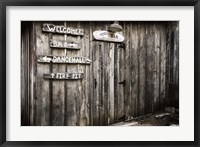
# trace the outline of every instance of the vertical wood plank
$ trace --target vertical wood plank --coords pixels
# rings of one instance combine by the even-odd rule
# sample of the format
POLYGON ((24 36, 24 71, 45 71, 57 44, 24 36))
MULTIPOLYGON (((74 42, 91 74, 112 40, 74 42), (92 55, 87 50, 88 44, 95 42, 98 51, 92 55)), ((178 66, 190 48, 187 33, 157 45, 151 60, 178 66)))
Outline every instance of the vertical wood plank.
MULTIPOLYGON (((114 79, 118 81, 115 81, 116 85, 115 86, 115 99, 118 99, 115 102, 115 108, 117 108, 116 113, 117 111, 116 118, 117 116, 116 120, 117 122, 126 120, 125 119, 125 86, 126 82, 125 73, 125 53, 126 49, 121 47, 120 48, 120 44, 117 44, 115 48, 115 55, 114 60, 116 61, 115 70, 115 76, 117 77, 114 79), (121 83, 122 81, 122 84, 118 84, 121 83)), ((124 34, 125 27, 124 22, 119 22, 122 27, 123 25, 123 32, 124 34)), ((126 45, 125 43, 124 45, 126 45)))
POLYGON ((142 23, 139 23, 138 28, 138 37, 139 39, 138 44, 139 48, 138 65, 138 71, 139 79, 138 84, 139 82, 138 87, 138 96, 139 94, 138 99, 139 97, 138 102, 138 112, 139 110, 138 115, 140 116, 145 114, 145 91, 146 93, 145 89, 146 83, 145 85, 146 75, 146 70, 145 72, 146 66, 146 48, 145 43, 146 45, 146 40, 145 36, 146 32, 145 30, 144 23, 140 22, 142 23))
MULTIPOLYGON (((110 99, 109 94, 110 88, 109 90, 110 84, 110 80, 109 76, 110 70, 110 43, 106 42, 102 43, 104 44, 104 65, 103 72, 104 76, 103 78, 104 84, 103 82, 104 86, 103 85, 104 89, 104 91, 103 89, 104 95, 104 102, 103 100, 104 106, 104 117, 105 123, 104 121, 105 125, 111 124, 110 123, 110 99)), ((106 24, 106 29, 107 31, 109 24, 110 26, 110 22, 104 22, 102 23, 106 24)))
MULTIPOLYGON (((79 125, 80 109, 79 104, 77 104, 77 101, 81 99, 79 92, 79 88, 78 81, 76 80, 68 80, 67 83, 67 87, 65 87, 67 91, 67 124, 70 126, 74 126, 79 125)), ((78 65, 74 65, 68 64, 67 67, 67 72, 70 73, 75 73, 79 72, 78 65)), ((67 56, 78 56, 77 50, 67 50, 67 56)), ((77 42, 78 39, 77 36, 68 35, 67 37, 67 41, 72 41, 77 42)), ((77 27, 77 22, 68 22, 68 27, 77 27)), ((85 79, 85 74, 84 77, 85 79)))
POLYGON ((93 22, 89 22, 90 27, 89 30, 89 42, 90 40, 89 47, 89 56, 92 61, 92 63, 89 68, 89 76, 90 74, 89 82, 89 86, 90 90, 89 95, 90 99, 89 100, 89 108, 90 124, 92 127, 93 123, 93 110, 94 106, 93 108, 94 100, 94 86, 95 82, 94 84, 93 68, 94 62, 93 53, 94 49, 93 42, 93 22))
MULTIPOLYGON (((99 95, 100 83, 99 78, 100 80, 100 74, 99 59, 100 61, 99 55, 100 57, 99 52, 100 47, 99 49, 100 43, 97 41, 95 41, 92 48, 94 49, 93 54, 93 73, 94 85, 93 94, 94 92, 93 97, 94 95, 93 100, 93 125, 97 126, 98 124, 99 126, 99 95)), ((100 30, 101 28, 100 24, 98 22, 94 22, 94 30, 100 30)))
POLYGON ((29 74, 28 73, 29 71, 27 62, 29 61, 28 59, 29 55, 29 27, 31 27, 30 29, 34 29, 32 28, 30 23, 26 22, 21 22, 21 56, 21 125, 24 126, 28 125, 30 124, 29 119, 29 88, 26 87, 30 87, 28 85, 29 74))
POLYGON ((167 58, 167 50, 166 45, 167 47, 166 40, 166 25, 164 22, 161 27, 160 34, 160 93, 159 91, 160 95, 159 97, 160 99, 160 108, 162 109, 167 106, 166 101, 166 77, 167 71, 166 67, 167 61, 166 62, 167 58))
POLYGON ((109 68, 110 66, 109 77, 110 81, 108 82, 110 83, 109 86, 109 90, 110 106, 110 122, 111 124, 114 123, 114 47, 115 49, 114 43, 110 43, 110 47, 109 54, 110 59, 109 68))
MULTIPOLYGON (((81 82, 79 86, 80 91, 82 91, 82 95, 80 92, 80 96, 82 96, 82 101, 80 101, 80 120, 79 124, 85 126, 85 125, 89 125, 89 95, 90 89, 89 85, 90 75, 89 71, 90 67, 89 66, 91 65, 82 65, 78 68, 83 72, 85 76, 83 80, 79 82, 81 82)), ((85 57, 90 58, 89 55, 90 50, 89 46, 90 42, 90 35, 89 23, 87 22, 81 22, 80 26, 77 27, 83 28, 85 33, 83 37, 82 39, 81 37, 81 42, 82 46, 81 51, 79 54, 79 56, 81 56, 85 57)), ((77 103, 79 103, 78 101, 77 103)))
POLYGON ((121 82, 119 78, 120 78, 119 73, 119 61, 120 57, 119 52, 121 49, 122 48, 115 47, 114 50, 114 121, 117 122, 118 122, 119 119, 118 114, 118 106, 119 106, 118 102, 120 98, 119 91, 119 86, 120 86, 119 82, 121 82))
POLYGON ((175 72, 174 74, 175 80, 174 85, 175 83, 175 102, 174 107, 179 108, 179 22, 177 21, 178 22, 174 22, 174 30, 175 28, 174 32, 175 30, 174 36, 175 34, 174 39, 174 43, 175 41, 174 48, 174 55, 175 53, 174 57, 175 55, 174 62, 174 68, 175 72))
POLYGON ((125 105, 124 107, 125 103, 124 104, 125 100, 125 86, 126 82, 125 75, 125 49, 123 48, 117 48, 118 54, 119 63, 118 68, 118 72, 120 72, 116 75, 120 76, 118 78, 118 83, 121 82, 123 82, 124 80, 125 84, 118 84, 119 88, 118 86, 118 121, 124 120, 125 112, 125 105))
MULTIPOLYGON (((68 94, 66 93, 68 93, 67 89, 68 85, 68 81, 66 81, 68 80, 64 81, 64 88, 65 92, 64 97, 64 125, 68 126, 68 96, 67 98, 68 94)), ((65 72, 68 72, 68 66, 66 63, 65 68, 65 72)), ((68 22, 65 21, 64 24, 65 28, 66 27, 69 25, 68 22)), ((64 40, 67 41, 67 34, 64 35, 64 40)), ((67 49, 64 49, 65 55, 66 57, 67 55, 67 49)))
POLYGON ((99 75, 100 75, 99 80, 100 84, 99 95, 99 109, 100 107, 99 113, 100 117, 99 115, 100 122, 99 122, 101 126, 104 125, 105 120, 104 117, 104 109, 105 111, 104 107, 105 109, 104 105, 105 107, 104 102, 104 80, 103 82, 104 76, 104 62, 105 64, 104 59, 105 61, 104 54, 104 44, 102 43, 100 43, 99 53, 100 57, 99 64, 100 69, 99 67, 100 72, 99 75))
POLYGON ((166 106, 169 106, 170 104, 170 96, 169 92, 170 76, 170 62, 171 58, 170 53, 171 45, 170 41, 171 43, 171 31, 169 25, 170 25, 169 21, 166 25, 166 85, 165 83, 166 87, 166 93, 165 98, 166 96, 166 100, 165 102, 166 106))
POLYGON ((105 43, 104 46, 104 50, 105 48, 104 53, 105 60, 104 64, 105 62, 104 66, 105 64, 104 69, 104 94, 105 110, 105 117, 104 115, 105 119, 105 123, 108 124, 110 124, 110 88, 109 88, 111 83, 110 82, 110 45, 109 43, 105 43))
POLYGON ((125 22, 124 24, 124 28, 127 28, 124 30, 125 42, 126 47, 125 52, 125 82, 126 80, 125 87, 125 102, 124 106, 125 112, 125 119, 129 119, 130 115, 130 105, 131 101, 130 96, 130 79, 131 81, 130 77, 131 79, 130 74, 130 48, 129 44, 130 40, 129 41, 130 33, 130 27, 129 22, 125 22))
POLYGON ((161 37, 160 32, 162 31, 161 24, 161 23, 156 22, 158 23, 154 24, 155 36, 155 40, 154 57, 155 66, 154 75, 154 89, 153 106, 153 110, 151 111, 156 112, 159 110, 160 106, 160 98, 161 100, 160 93, 160 75, 161 69, 160 71, 161 58, 160 58, 162 53, 161 48, 161 37))
MULTIPOLYGON (((85 105, 84 106, 85 96, 84 89, 86 88, 84 87, 85 81, 85 74, 84 74, 84 78, 82 80, 78 80, 77 83, 77 91, 76 108, 76 112, 77 120, 76 125, 83 125, 84 121, 84 110, 81 109, 84 109, 85 105)), ((84 50, 83 46, 85 45, 83 41, 82 43, 82 41, 85 36, 85 32, 83 37, 77 36, 76 37, 76 41, 81 42, 82 46, 80 50, 77 53, 76 51, 76 56, 82 56, 83 54, 83 50, 84 50)), ((84 73, 84 68, 78 64, 77 65, 77 72, 82 72, 84 73)), ((75 28, 80 28, 80 22, 74 21, 76 22, 73 22, 75 26, 75 28)))
MULTIPOLYGON (((49 81, 44 79, 43 76, 43 74, 48 73, 50 69, 48 64, 41 64, 37 63, 37 74, 35 75, 36 79, 36 115, 35 113, 36 124, 34 124, 39 126, 42 125, 46 126, 50 125, 50 119, 49 121, 50 112, 49 108, 50 100, 49 85, 49 81)), ((44 54, 50 54, 49 43, 49 38, 48 33, 43 33, 42 30, 42 22, 34 22, 35 24, 36 40, 35 45, 36 43, 36 56, 44 54)))
POLYGON ((145 113, 148 114, 152 112, 152 100, 154 97, 154 77, 155 63, 154 54, 155 44, 155 39, 154 37, 152 24, 146 23, 146 42, 145 46, 146 52, 146 72, 146 82, 145 99, 145 113))
POLYGON ((137 105, 138 97, 138 65, 138 24, 137 22, 133 22, 131 23, 130 44, 130 59, 131 77, 131 81, 130 85, 131 91, 130 93, 131 97, 131 116, 136 117, 138 113, 137 105))
MULTIPOLYGON (((99 81, 100 83, 99 95, 100 101, 100 125, 102 126, 106 124, 107 124, 107 118, 105 118, 105 115, 107 115, 107 89, 104 88, 108 88, 107 87, 105 83, 106 71, 106 64, 107 60, 105 51, 109 49, 105 48, 105 44, 108 44, 105 42, 100 42, 100 53, 99 51, 100 59, 99 63, 100 77, 99 81)), ((107 22, 102 21, 100 22, 99 22, 101 26, 102 31, 103 30, 107 30, 108 28, 109 23, 107 22)))
MULTIPOLYGON (((29 55, 29 67, 28 65, 29 69, 29 98, 30 106, 29 104, 30 120, 30 125, 35 125, 36 121, 35 116, 36 105, 35 88, 35 75, 34 77, 35 73, 35 46, 34 42, 35 38, 35 33, 34 29, 30 32, 29 41, 29 48, 30 46, 29 55)), ((32 25, 33 29, 34 27, 34 22, 32 25)))
MULTIPOLYGON (((64 125, 64 120, 65 114, 64 116, 65 111, 64 107, 65 97, 65 92, 64 85, 65 87, 64 80, 53 80, 52 85, 52 91, 53 89, 52 98, 52 125, 55 126, 60 126, 64 125)), ((59 64, 53 64, 52 67, 52 72, 65 72, 65 65, 59 64)), ((62 49, 63 50, 57 49, 53 49, 49 48, 51 51, 52 49, 52 55, 60 56, 64 56, 65 55, 65 51, 62 49)), ((64 40, 64 35, 62 34, 52 34, 52 38, 50 39, 60 40, 64 40)), ((64 25, 64 22, 54 22, 55 25, 64 25)))

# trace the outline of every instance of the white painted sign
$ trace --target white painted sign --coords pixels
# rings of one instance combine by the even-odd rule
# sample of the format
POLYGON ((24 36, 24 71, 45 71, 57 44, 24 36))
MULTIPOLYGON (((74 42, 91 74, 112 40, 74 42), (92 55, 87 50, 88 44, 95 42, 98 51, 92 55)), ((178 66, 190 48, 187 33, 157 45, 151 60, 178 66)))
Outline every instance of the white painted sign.
POLYGON ((50 43, 50 47, 53 48, 61 48, 65 49, 63 48, 72 49, 80 49, 81 47, 80 43, 70 42, 65 41, 53 40, 51 38, 50 43))
POLYGON ((43 55, 39 55, 38 58, 38 62, 41 63, 52 63, 50 62, 55 63, 63 63, 78 64, 90 64, 92 61, 90 59, 83 57, 75 57, 61 56, 57 56, 43 55))
POLYGON ((49 74, 44 74, 44 78, 47 79, 56 79, 60 80, 58 79, 63 80, 61 79, 66 80, 71 80, 69 79, 76 80, 81 79, 85 76, 84 75, 83 73, 47 73, 49 74))
POLYGON ((78 35, 82 36, 84 35, 84 31, 83 29, 79 29, 71 27, 62 26, 51 24, 43 24, 43 26, 42 30, 45 32, 58 33, 63 34, 67 34, 78 35))
POLYGON ((94 30, 93 35, 95 39, 96 40, 100 41, 113 42, 123 42, 124 40, 124 36, 121 34, 123 33, 117 32, 114 33, 112 32, 101 30, 99 31, 95 31, 94 30))

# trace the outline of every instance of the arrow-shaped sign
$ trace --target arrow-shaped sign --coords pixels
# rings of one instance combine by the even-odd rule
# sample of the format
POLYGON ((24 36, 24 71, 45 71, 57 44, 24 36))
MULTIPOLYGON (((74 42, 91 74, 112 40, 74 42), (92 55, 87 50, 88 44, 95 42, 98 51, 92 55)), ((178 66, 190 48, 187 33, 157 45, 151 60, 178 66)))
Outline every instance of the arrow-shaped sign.
POLYGON ((81 79, 85 76, 84 75, 83 73, 47 73, 49 74, 44 74, 44 78, 46 79, 50 79, 65 80, 71 80, 69 79, 73 80, 76 80, 81 79))
POLYGON ((75 57, 61 56, 57 56, 43 55, 39 55, 38 58, 38 62, 41 63, 63 63, 68 64, 66 63, 73 64, 90 64, 92 61, 89 59, 85 57, 75 57))
POLYGON ((51 48, 66 49, 64 48, 69 49, 80 49, 81 47, 80 43, 72 42, 73 41, 68 41, 54 40, 51 39, 50 42, 50 46, 51 48))

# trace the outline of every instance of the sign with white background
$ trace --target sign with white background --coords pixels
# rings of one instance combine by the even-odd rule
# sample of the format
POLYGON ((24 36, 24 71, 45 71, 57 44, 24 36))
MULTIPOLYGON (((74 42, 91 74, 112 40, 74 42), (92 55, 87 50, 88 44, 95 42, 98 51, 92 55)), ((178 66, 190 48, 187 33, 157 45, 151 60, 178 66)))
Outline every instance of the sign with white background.
POLYGON ((99 141, 111 141, 109 140, 118 141, 194 141, 194 7, 190 6, 184 7, 180 6, 176 7, 135 7, 131 6, 127 7, 81 7, 45 7, 11 6, 6 9, 6 34, 7 70, 6 68, 7 76, 6 82, 7 88, 7 95, 6 99, 7 103, 7 124, 6 133, 7 141, 99 141), (97 20, 110 21, 168 21, 179 21, 180 28, 180 77, 180 93, 179 97, 180 107, 180 119, 179 117, 180 125, 178 126, 165 126, 161 127, 139 126, 123 127, 117 126, 103 127, 99 126, 83 127, 61 126, 54 127, 50 126, 20 126, 20 103, 21 105, 20 96, 20 48, 21 44, 20 37, 20 28, 21 21, 27 21, 25 20, 34 21, 52 21, 56 20, 63 21, 93 21, 97 20))

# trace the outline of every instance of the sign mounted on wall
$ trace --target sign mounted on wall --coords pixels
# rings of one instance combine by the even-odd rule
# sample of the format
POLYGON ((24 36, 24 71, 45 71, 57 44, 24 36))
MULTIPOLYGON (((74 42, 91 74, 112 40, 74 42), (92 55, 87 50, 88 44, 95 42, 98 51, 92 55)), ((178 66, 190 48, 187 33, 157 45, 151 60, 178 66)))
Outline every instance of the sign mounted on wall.
POLYGON ((124 36, 119 32, 115 32, 115 33, 103 30, 103 31, 101 30, 99 31, 95 31, 94 30, 93 35, 95 39, 96 40, 100 41, 113 42, 119 43, 124 41, 124 36))
POLYGON ((47 79, 54 79, 63 80, 61 79, 66 80, 71 80, 69 79, 76 80, 81 79, 85 76, 84 75, 83 73, 47 73, 49 74, 44 74, 44 78, 47 79))
POLYGON ((56 40, 52 40, 51 38, 50 43, 50 47, 55 48, 59 48, 66 49, 64 48, 71 49, 80 49, 81 47, 80 43, 71 42, 56 40))
POLYGON ((57 33, 64 34, 78 35, 82 36, 84 35, 84 31, 83 29, 79 29, 71 27, 62 26, 51 24, 43 24, 43 26, 42 30, 45 32, 57 33))
POLYGON ((39 55, 38 58, 38 62, 41 63, 52 63, 50 62, 55 63, 63 63, 78 64, 90 64, 92 61, 90 59, 83 57, 76 57, 60 56, 44 55, 39 55))

